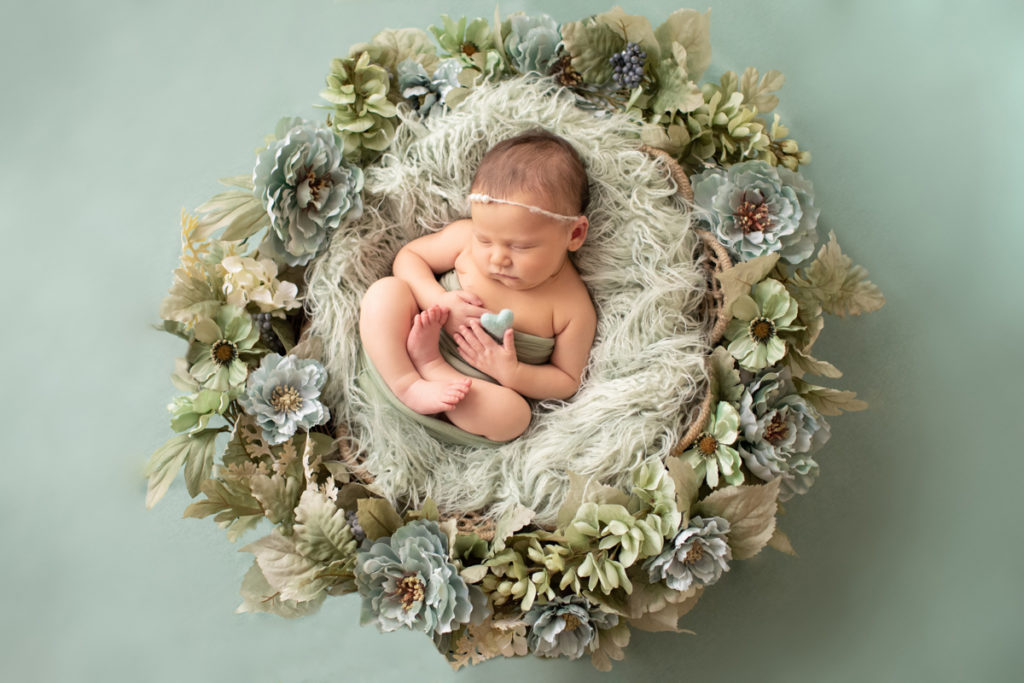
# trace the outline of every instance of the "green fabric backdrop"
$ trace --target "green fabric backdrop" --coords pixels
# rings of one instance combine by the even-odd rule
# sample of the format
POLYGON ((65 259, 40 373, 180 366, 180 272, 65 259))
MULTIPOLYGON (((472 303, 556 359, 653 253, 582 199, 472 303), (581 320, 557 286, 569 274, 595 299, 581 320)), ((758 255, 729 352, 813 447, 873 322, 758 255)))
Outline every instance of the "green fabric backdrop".
MULTIPOLYGON (((143 462, 170 434, 163 406, 176 394, 167 377, 184 345, 150 329, 178 258, 178 216, 218 190, 215 178, 248 172, 256 149, 281 115, 312 116, 329 60, 385 27, 427 27, 443 13, 492 16, 492 2, 310 0, 149 3, 110 1, 21 3, 5 8, 0 26, 1 222, 9 263, 3 271, 2 472, 0 476, 0 672, 6 681, 446 681, 455 677, 425 637, 410 633, 383 635, 358 625, 358 598, 332 599, 318 615, 298 621, 233 613, 250 556, 235 552, 212 522, 180 519, 188 498, 180 479, 154 511, 144 511, 143 462)), ((833 438, 820 457, 822 476, 809 495, 789 503, 782 524, 801 555, 795 559, 771 551, 736 565, 684 621, 697 635, 635 634, 627 656, 604 680, 729 681, 1019 681, 1024 560, 1014 498, 1023 476, 1019 404, 1024 316, 1015 280, 1024 243, 1020 209, 1024 5, 1014 2, 712 1, 713 74, 750 65, 786 74, 779 110, 801 145, 815 155, 805 174, 815 183, 823 233, 835 228, 844 248, 888 295, 886 309, 860 320, 829 320, 817 353, 847 372, 842 384, 870 401, 873 410, 832 420, 833 438)), ((588 663, 523 659, 491 662, 458 675, 460 681, 586 681, 595 675, 588 663)), ((556 5, 524 0, 502 2, 501 12, 546 10, 563 22, 606 9, 606 3, 571 0, 556 5)), ((625 7, 660 23, 677 5, 658 0, 625 7)))

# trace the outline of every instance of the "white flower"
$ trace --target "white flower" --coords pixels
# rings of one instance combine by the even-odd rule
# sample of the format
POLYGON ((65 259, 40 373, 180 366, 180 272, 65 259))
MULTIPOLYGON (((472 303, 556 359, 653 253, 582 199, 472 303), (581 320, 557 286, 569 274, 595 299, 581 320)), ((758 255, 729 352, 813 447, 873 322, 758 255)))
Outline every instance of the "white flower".
POLYGON ((257 260, 250 257, 231 255, 224 258, 220 264, 224 274, 223 291, 229 304, 244 308, 249 303, 253 303, 264 313, 293 309, 301 305, 297 299, 298 289, 295 283, 277 280, 277 265, 268 258, 257 260))

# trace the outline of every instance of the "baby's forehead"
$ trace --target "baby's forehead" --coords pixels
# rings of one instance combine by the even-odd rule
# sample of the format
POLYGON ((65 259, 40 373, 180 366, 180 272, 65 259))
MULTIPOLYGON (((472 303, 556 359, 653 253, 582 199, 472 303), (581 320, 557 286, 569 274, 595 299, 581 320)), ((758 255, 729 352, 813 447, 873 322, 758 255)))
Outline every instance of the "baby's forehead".
POLYGON ((537 193, 538 200, 533 200, 530 193, 514 193, 510 198, 497 197, 481 192, 473 192, 467 197, 471 204, 480 204, 492 206, 507 206, 523 209, 537 216, 558 221, 571 222, 577 220, 581 216, 570 214, 563 214, 548 209, 543 205, 551 205, 548 195, 537 193))

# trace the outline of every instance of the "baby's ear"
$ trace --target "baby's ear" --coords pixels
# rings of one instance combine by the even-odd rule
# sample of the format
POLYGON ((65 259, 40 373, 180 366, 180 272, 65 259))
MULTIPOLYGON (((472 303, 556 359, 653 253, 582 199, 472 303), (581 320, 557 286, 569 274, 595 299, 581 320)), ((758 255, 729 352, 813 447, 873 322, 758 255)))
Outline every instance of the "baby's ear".
POLYGON ((570 239, 568 246, 568 251, 576 251, 581 247, 585 240, 589 226, 589 221, 584 215, 576 219, 571 228, 570 239))

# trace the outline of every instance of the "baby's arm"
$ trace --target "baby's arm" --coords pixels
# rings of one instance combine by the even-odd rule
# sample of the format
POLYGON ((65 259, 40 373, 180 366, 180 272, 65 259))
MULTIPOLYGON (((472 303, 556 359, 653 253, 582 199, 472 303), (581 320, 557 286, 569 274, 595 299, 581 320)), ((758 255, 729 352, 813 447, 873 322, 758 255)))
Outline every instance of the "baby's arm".
POLYGON ((538 399, 568 399, 578 390, 596 331, 596 315, 586 291, 582 289, 582 298, 577 294, 563 309, 571 313, 562 330, 556 334, 554 349, 549 364, 535 365, 519 362, 516 358, 512 330, 507 330, 501 346, 494 342, 478 321, 471 321, 466 332, 456 337, 461 353, 468 362, 496 379, 502 385, 508 387, 529 398, 538 399))
POLYGON ((458 256, 462 251, 470 238, 471 223, 467 220, 459 220, 450 224, 438 232, 415 239, 404 246, 396 256, 393 266, 394 275, 409 284, 420 310, 427 310, 430 306, 438 304, 448 308, 450 312, 445 327, 451 332, 472 319, 477 319, 486 312, 479 297, 463 290, 448 291, 436 280, 436 275, 452 269, 458 256))

